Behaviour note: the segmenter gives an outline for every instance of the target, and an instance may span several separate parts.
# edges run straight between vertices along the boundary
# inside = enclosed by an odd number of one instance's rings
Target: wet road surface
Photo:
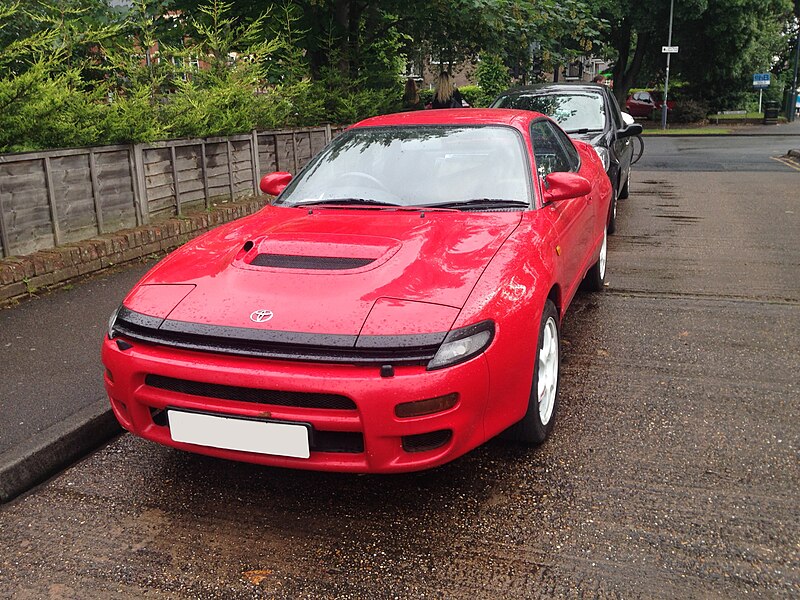
[[[337,475],[277,470],[185,454],[124,435],[26,496],[0,508],[0,597],[106,598],[110,596],[169,598],[616,598],[797,597],[800,593],[800,472],[798,460],[800,392],[800,174],[781,164],[767,172],[762,154],[751,168],[742,156],[736,173],[661,168],[657,145],[648,143],[652,163],[634,174],[631,198],[621,203],[617,235],[610,239],[608,286],[605,293],[579,295],[565,319],[560,411],[553,437],[542,448],[530,450],[494,441],[443,468],[418,474],[385,477]]]

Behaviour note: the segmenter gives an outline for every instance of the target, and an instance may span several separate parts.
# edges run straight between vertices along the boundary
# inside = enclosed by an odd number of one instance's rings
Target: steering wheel
[[[373,176],[364,172],[351,171],[340,176],[339,181],[351,179],[368,185],[370,187],[382,190],[388,192],[386,186]]]

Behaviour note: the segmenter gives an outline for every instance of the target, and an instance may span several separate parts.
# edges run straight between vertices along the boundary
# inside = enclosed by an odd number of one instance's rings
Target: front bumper
[[[378,367],[255,358],[179,349],[132,340],[104,339],[101,356],[106,369],[105,384],[115,415],[124,428],[146,439],[184,450],[234,460],[288,468],[367,473],[389,473],[427,469],[449,462],[485,441],[483,422],[489,395],[489,377],[485,354],[448,368],[427,372],[423,366],[396,366],[392,377],[382,377]],[[165,412],[168,408],[209,414],[311,425],[311,457],[299,458],[223,449],[173,441]],[[444,412],[401,419],[394,414],[396,405],[452,393],[459,395],[455,405]]]

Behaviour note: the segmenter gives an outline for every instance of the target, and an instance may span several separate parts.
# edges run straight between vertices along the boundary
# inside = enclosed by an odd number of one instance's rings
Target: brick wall
[[[99,272],[110,267],[159,253],[173,250],[190,239],[219,225],[256,212],[266,204],[268,197],[264,196],[219,205],[205,211],[134,228],[21,256],[0,259],[0,306],[31,295],[34,291],[64,283],[81,276]]]

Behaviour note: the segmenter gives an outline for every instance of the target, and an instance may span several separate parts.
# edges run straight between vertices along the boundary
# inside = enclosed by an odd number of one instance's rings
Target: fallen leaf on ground
[[[272,575],[272,571],[265,569],[261,569],[259,570],[253,570],[247,571],[242,574],[245,578],[253,584],[258,585],[265,579]]]

